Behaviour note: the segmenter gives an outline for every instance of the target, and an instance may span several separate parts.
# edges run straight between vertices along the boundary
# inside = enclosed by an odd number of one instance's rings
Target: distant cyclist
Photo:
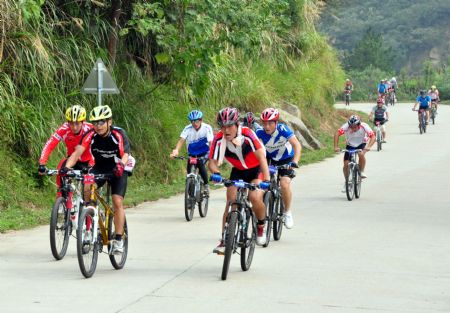
[[[378,93],[378,97],[383,97],[383,99],[388,91],[388,88],[386,80],[382,79],[380,82],[377,87]]]
[[[430,96],[431,100],[431,108],[433,108],[433,106],[436,110],[437,112],[437,107],[440,100],[439,91],[436,87],[435,85],[432,85],[430,90],[428,90],[428,96]]]
[[[266,108],[261,114],[261,118],[263,125],[263,129],[256,131],[257,135],[264,145],[266,150],[266,156],[269,165],[289,165],[289,169],[280,169],[280,183],[285,211],[283,215],[285,224],[288,229],[292,228],[294,223],[291,210],[292,196],[291,181],[295,176],[294,168],[298,168],[298,164],[301,156],[301,145],[291,129],[286,125],[278,122],[280,115],[278,110],[273,108]]]
[[[349,105],[351,98],[351,94],[353,90],[353,84],[351,80],[347,78],[344,87],[344,92],[346,105]]]
[[[428,124],[429,120],[429,110],[431,106],[431,99],[429,95],[427,95],[427,91],[425,90],[421,90],[420,93],[421,94],[417,97],[416,102],[413,108],[413,111],[415,111],[417,106],[419,106],[419,110],[426,110],[427,119],[426,124]],[[420,113],[419,111],[418,118],[420,124]]]
[[[213,174],[210,179],[215,182],[221,182],[222,178],[219,168],[225,160],[230,164],[232,168],[230,176],[230,180],[243,180],[244,182],[257,184],[264,188],[270,187],[270,175],[265,155],[265,150],[262,144],[253,131],[247,127],[242,127],[239,122],[239,114],[237,108],[227,107],[218,112],[216,119],[221,129],[215,136],[210,150],[208,167]],[[266,213],[266,209],[263,200],[264,191],[260,190],[249,191],[248,196],[257,219],[257,233],[256,244],[261,245],[266,243],[265,223]],[[237,190],[236,186],[227,187],[226,196],[227,200],[222,221],[222,234],[226,220],[228,204],[236,200]],[[223,239],[213,251],[214,253],[223,254],[225,249]]]
[[[365,123],[361,122],[360,118],[356,115],[352,115],[345,124],[340,127],[336,133],[334,137],[334,148],[336,152],[340,152],[339,143],[339,137],[344,134],[346,138],[346,149],[351,150],[362,149],[362,151],[358,153],[359,159],[359,164],[362,178],[367,178],[365,172],[366,162],[365,155],[367,151],[369,151],[375,142],[375,135],[370,126]],[[344,177],[347,178],[349,174],[348,164],[350,155],[347,151],[344,156],[344,165],[343,169]]]
[[[66,157],[61,160],[57,166],[58,170],[66,166],[67,158],[72,155],[81,139],[87,132],[93,128],[92,124],[86,122],[86,112],[85,108],[79,105],[72,105],[65,111],[66,122],[60,126],[46,143],[42,151],[39,161],[38,171],[41,176],[47,172],[46,165],[50,156],[53,151],[61,141],[65,143],[66,147]],[[93,165],[94,161],[90,150],[87,150],[75,160],[74,168],[80,170]],[[57,187],[57,198],[61,196],[60,188],[62,183],[60,175],[57,175],[56,181]],[[67,208],[71,210],[72,203],[71,201],[67,201]]]
[[[386,140],[386,133],[385,126],[384,124],[388,121],[389,117],[388,107],[383,103],[385,103],[384,99],[380,97],[380,98],[377,99],[377,105],[373,107],[371,112],[369,115],[369,119],[371,122],[373,118],[374,125],[376,122],[380,122],[380,126],[382,133],[382,137],[383,143],[386,143],[385,138]]]
[[[203,113],[198,110],[193,110],[188,114],[188,118],[192,124],[186,126],[181,133],[179,141],[177,143],[175,148],[170,155],[170,158],[178,157],[179,151],[184,143],[186,142],[187,145],[188,155],[194,157],[207,157],[209,152],[210,146],[214,136],[212,128],[209,124],[203,122]],[[208,190],[208,176],[205,164],[207,160],[202,161],[204,162],[197,162],[197,167],[204,183],[206,190]],[[187,173],[190,173],[191,167],[188,159],[187,164]]]
[[[256,122],[256,118],[253,112],[247,112],[243,119],[243,126],[248,127],[254,131],[255,132],[260,129],[262,129],[262,127]]]

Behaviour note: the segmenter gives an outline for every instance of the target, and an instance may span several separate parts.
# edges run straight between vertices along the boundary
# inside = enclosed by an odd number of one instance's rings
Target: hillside
[[[368,0],[361,1],[355,0],[337,0],[328,1],[319,24],[319,30],[327,35],[331,44],[342,52],[339,53],[343,59],[353,50],[369,28],[382,34],[385,46],[392,49],[394,61],[392,65],[397,72],[403,69],[411,73],[416,73],[421,70],[423,62],[429,60],[436,66],[446,65],[450,54],[450,2],[446,0],[431,0],[427,1],[413,0],[388,0],[384,1]]]
[[[215,127],[214,117],[219,108],[230,105],[236,106],[243,112],[250,110],[257,112],[268,106],[275,106],[284,101],[297,105],[301,109],[304,122],[325,145],[331,137],[324,129],[331,130],[336,122],[332,106],[345,78],[334,52],[315,28],[321,1],[285,0],[247,1],[235,0],[145,1],[141,0],[119,1],[2,0],[0,4],[0,115],[0,155],[3,161],[0,165],[0,231],[28,227],[48,222],[49,209],[54,199],[54,186],[48,177],[37,177],[37,161],[44,143],[62,122],[64,109],[71,104],[80,104],[91,110],[96,103],[95,96],[81,94],[80,89],[98,57],[103,60],[121,91],[120,95],[106,95],[103,102],[112,107],[114,123],[126,130],[130,139],[132,153],[137,159],[136,171],[130,180],[125,203],[130,204],[169,195],[182,189],[184,164],[169,160],[168,155],[175,145],[184,126],[188,123],[187,114],[193,108],[203,110],[206,121]],[[48,166],[54,168],[65,153],[61,143],[58,151],[51,156]],[[306,153],[304,160],[323,158],[332,151],[327,147],[322,151]]]

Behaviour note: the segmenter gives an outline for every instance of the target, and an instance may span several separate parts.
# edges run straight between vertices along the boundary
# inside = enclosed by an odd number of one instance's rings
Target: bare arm
[[[254,153],[260,164],[260,167],[264,177],[264,180],[269,181],[270,179],[270,175],[268,166],[265,154],[265,150],[263,149],[259,149],[254,152]]]
[[[209,159],[208,165],[208,169],[209,169],[211,173],[219,173],[220,171],[220,170],[218,166],[218,161],[214,159]]]
[[[85,150],[85,149],[82,145],[78,145],[75,149],[75,150],[69,158],[66,163],[66,167],[71,168],[75,165]]]
[[[294,154],[293,161],[294,162],[298,164],[300,160],[301,156],[302,148],[300,143],[296,136],[291,136],[293,137],[289,138],[289,142],[292,146],[294,150]]]
[[[184,143],[185,143],[185,139],[181,138],[180,138],[176,145],[175,149],[174,149],[170,155],[170,159],[171,157],[172,159],[177,156],[178,156],[179,152],[179,151]]]
[[[340,136],[339,131],[337,131],[334,136],[334,150],[337,152],[341,151],[340,150],[338,144],[339,146],[339,138]]]

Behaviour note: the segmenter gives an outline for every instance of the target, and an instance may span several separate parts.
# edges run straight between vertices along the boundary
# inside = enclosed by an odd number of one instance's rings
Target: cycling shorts
[[[110,178],[106,179],[102,179],[96,180],[96,183],[99,189],[101,187],[108,181],[111,187],[111,194],[114,195],[118,195],[124,197],[125,197],[127,187],[127,183],[128,173],[124,171],[122,176],[120,177],[113,176]],[[95,169],[95,165],[94,167],[91,172],[91,173],[96,174],[108,174],[106,173],[102,173]]]
[[[259,166],[256,167],[244,170],[240,170],[234,167],[232,168],[230,176],[230,180],[242,180],[245,182],[250,183],[254,180],[257,179],[261,180],[263,179],[261,171]]]
[[[360,149],[364,149],[366,145],[366,143],[364,143],[356,147],[353,147],[348,145],[346,146],[346,150],[353,150]],[[344,157],[344,161],[348,161],[350,158],[350,154],[347,152],[345,152]]]
[[[277,161],[270,159],[267,160],[269,165],[273,165],[276,166],[288,164],[291,162],[292,162],[293,158],[291,157],[289,158],[285,158],[287,159]],[[282,177],[287,177],[294,178],[296,175],[295,171],[292,169],[280,169],[279,171],[279,175]]]

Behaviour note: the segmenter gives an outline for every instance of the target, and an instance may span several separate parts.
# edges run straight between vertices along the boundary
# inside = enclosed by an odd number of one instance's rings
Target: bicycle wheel
[[[361,184],[362,180],[359,167],[356,167],[353,173],[354,175],[354,188],[355,198],[359,198],[361,193]]]
[[[256,243],[256,217],[249,207],[247,213],[247,220],[246,229],[241,229],[241,236],[242,244],[241,248],[240,259],[241,267],[243,271],[247,271],[250,267],[252,262],[253,257]],[[269,223],[270,225],[270,220]]]
[[[231,257],[234,251],[235,247],[236,231],[238,220],[238,211],[233,211],[229,213],[228,218],[227,227],[225,231],[225,249],[223,265],[221,279],[226,280],[228,273]]]
[[[273,200],[274,204],[273,217],[274,215],[273,224],[273,237],[275,241],[281,240],[280,239],[282,234],[283,226],[283,221],[284,205],[281,196],[281,194],[277,194],[279,195]]]
[[[94,227],[98,226],[93,224],[94,220],[94,215],[95,213],[93,207],[88,207],[83,210],[80,216],[77,232],[77,254],[79,266],[82,273],[86,278],[90,278],[94,273],[96,269],[99,249],[98,248],[99,244],[97,238],[94,238]]]
[[[186,179],[185,196],[185,217],[187,221],[192,221],[195,207],[196,200],[195,197],[195,182],[193,178],[194,177],[189,177]]]
[[[354,186],[354,169],[352,165],[349,165],[349,174],[345,182],[346,187],[346,191],[347,199],[350,201],[352,201],[354,196],[355,187]]]
[[[201,184],[201,201],[197,203],[200,216],[203,218],[204,217],[206,217],[208,211],[209,197],[209,192],[208,194],[205,190],[205,185]]]
[[[263,246],[263,247],[267,247],[269,245],[271,237],[272,228],[273,212],[274,208],[273,203],[273,197],[272,192],[268,191],[267,191],[264,196],[264,204],[266,208],[266,226],[265,224],[266,230],[266,242]]]
[[[118,270],[123,268],[126,262],[128,250],[128,239],[129,237],[127,223],[127,222],[125,217],[124,227],[124,231],[122,236],[123,244],[123,253],[119,255],[117,255],[109,254],[109,257],[110,261],[114,268]],[[114,239],[115,237],[114,214],[111,214],[108,220],[108,240],[110,241]],[[108,251],[110,251],[112,247],[108,246]]]
[[[72,227],[69,210],[68,211],[65,204],[66,200],[62,197],[59,197],[55,202],[52,209],[50,223],[50,242],[51,250],[53,255],[56,260],[61,260],[65,255],[67,251],[70,235]]]

